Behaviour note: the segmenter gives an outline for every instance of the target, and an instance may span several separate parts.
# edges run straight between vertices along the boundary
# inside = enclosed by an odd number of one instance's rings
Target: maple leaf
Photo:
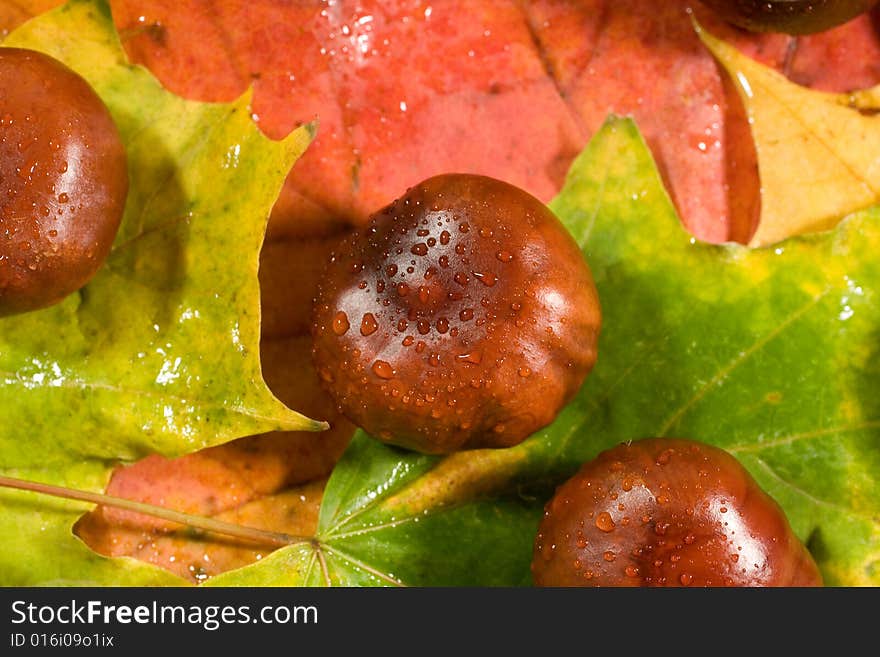
[[[86,79],[110,109],[126,147],[131,180],[125,214],[109,257],[86,287],[51,308],[0,319],[0,402],[4,415],[0,436],[3,474],[94,490],[104,489],[113,461],[134,459],[152,453],[181,454],[251,433],[278,429],[320,430],[325,426],[285,407],[269,390],[262,378],[259,357],[259,301],[257,266],[266,220],[287,171],[311,140],[313,126],[305,126],[278,143],[263,136],[250,119],[248,95],[230,104],[213,105],[184,100],[164,90],[146,70],[127,64],[105,3],[74,0],[10,33],[3,45],[42,50],[66,63]],[[167,581],[169,577],[129,562],[105,560],[87,549],[69,530],[81,506],[64,501],[38,505],[22,494],[4,490],[0,526],[8,544],[0,560],[3,583]]]

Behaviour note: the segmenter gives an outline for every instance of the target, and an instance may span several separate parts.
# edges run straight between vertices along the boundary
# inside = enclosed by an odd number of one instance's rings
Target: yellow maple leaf
[[[880,106],[880,87],[848,95],[815,91],[793,83],[776,71],[749,58],[730,45],[716,38],[695,23],[695,29],[703,42],[732,78],[746,109],[756,147],[761,185],[761,216],[759,225],[749,244],[754,247],[766,246],[795,235],[831,229],[846,215],[876,204],[880,199],[880,117],[874,115]]]

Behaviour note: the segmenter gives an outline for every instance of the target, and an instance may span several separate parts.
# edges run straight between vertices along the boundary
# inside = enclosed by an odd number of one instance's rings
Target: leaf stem
[[[109,506],[174,522],[201,531],[225,535],[260,544],[282,546],[311,541],[309,538],[255,528],[172,510],[162,507],[108,495],[3,476],[0,476],[0,487],[29,491],[52,496]]]

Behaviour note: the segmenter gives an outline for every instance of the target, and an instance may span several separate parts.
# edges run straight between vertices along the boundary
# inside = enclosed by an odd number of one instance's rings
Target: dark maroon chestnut
[[[128,187],[125,151],[116,126],[104,104],[83,78],[53,58],[34,51],[0,47],[0,231],[0,316],[46,307],[85,285],[105,260],[120,224]]]
[[[369,224],[344,242],[332,257],[316,298],[313,327],[315,365],[328,391],[348,418],[382,441],[429,453],[444,453],[467,448],[513,446],[552,421],[577,390],[595,362],[600,319],[599,301],[592,277],[581,251],[554,214],[540,201],[517,187],[481,175],[450,174],[429,178],[371,217]]]
[[[814,560],[792,531],[781,508],[764,492],[734,457],[719,448],[691,441],[675,439],[650,439],[614,447],[582,466],[576,475],[560,486],[546,506],[535,543],[532,571],[535,583],[541,586],[822,586],[822,580]]]
[[[700,0],[706,5],[710,7],[726,20],[740,27],[757,32],[779,32],[797,35],[817,33],[842,24],[869,10],[877,4],[877,0]]]

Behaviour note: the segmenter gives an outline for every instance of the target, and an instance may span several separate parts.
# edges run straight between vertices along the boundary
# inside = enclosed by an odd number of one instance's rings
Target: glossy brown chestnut
[[[84,79],[55,59],[35,51],[0,47],[0,231],[0,316],[49,306],[81,287],[92,277],[107,256],[121,220],[128,186],[125,151],[116,127],[106,107]]]
[[[532,571],[536,585],[548,586],[821,586],[823,580],[809,552],[793,533],[781,508],[764,492],[733,456],[718,448],[692,441],[673,439],[650,439],[614,447],[583,466],[576,475],[559,487],[547,506],[536,537]]]
[[[879,0],[700,0],[706,5],[710,7],[726,20],[745,29],[758,32],[780,32],[795,35],[802,35],[820,32],[842,24],[871,9]]]
[[[581,251],[554,214],[533,196],[507,183],[477,175],[451,174],[428,178],[372,217],[368,225],[342,244],[332,257],[316,299],[313,327],[315,365],[328,391],[349,419],[384,441],[428,453],[445,453],[464,448],[513,446],[552,421],[563,405],[574,395],[595,362],[601,311],[592,277]]]

